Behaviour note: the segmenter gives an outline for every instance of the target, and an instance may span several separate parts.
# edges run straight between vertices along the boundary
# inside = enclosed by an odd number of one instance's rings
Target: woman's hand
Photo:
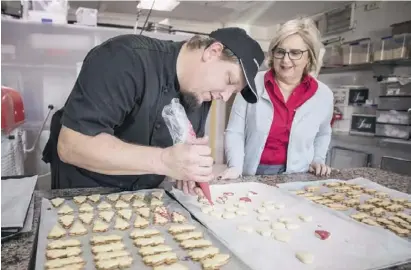
[[[228,168],[218,175],[217,180],[221,180],[236,179],[240,177],[241,176],[241,172],[237,169],[235,167],[231,167],[229,168]]]
[[[314,174],[317,176],[329,176],[332,170],[332,168],[324,164],[321,164],[313,162],[310,164],[309,171],[309,172]]]

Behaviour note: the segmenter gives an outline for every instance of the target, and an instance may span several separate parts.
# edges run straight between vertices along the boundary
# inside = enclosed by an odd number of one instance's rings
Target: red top
[[[293,91],[286,102],[274,78],[274,74],[271,69],[265,74],[264,81],[265,87],[269,95],[274,108],[274,115],[269,134],[260,160],[260,164],[269,165],[286,165],[287,153],[290,132],[296,109],[297,109],[315,94],[318,88],[318,83],[314,78],[308,75],[304,77],[302,81]]]

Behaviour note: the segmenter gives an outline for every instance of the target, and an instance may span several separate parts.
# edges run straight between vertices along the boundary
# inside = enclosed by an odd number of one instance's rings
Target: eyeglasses
[[[277,59],[283,59],[287,53],[290,60],[300,60],[305,52],[309,51],[307,50],[291,50],[288,52],[283,49],[279,48],[277,48],[273,50],[273,57]]]

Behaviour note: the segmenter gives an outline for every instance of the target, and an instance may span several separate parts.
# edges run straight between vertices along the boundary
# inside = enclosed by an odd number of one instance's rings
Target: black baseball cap
[[[242,95],[247,102],[251,103],[255,103],[258,101],[258,97],[254,79],[260,67],[264,60],[264,53],[259,44],[252,38],[248,35],[244,29],[236,27],[230,27],[226,28],[220,28],[210,33],[209,36],[220,42],[234,53],[238,58],[248,85],[241,91]]]

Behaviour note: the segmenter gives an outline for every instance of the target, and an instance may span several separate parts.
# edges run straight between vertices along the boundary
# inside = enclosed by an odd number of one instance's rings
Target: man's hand
[[[234,167],[229,167],[231,168],[228,168],[218,175],[217,179],[220,180],[236,179],[240,177],[241,173],[238,169]]]
[[[165,175],[177,180],[200,182],[209,182],[214,178],[212,170],[213,163],[213,159],[211,156],[211,149],[208,145],[208,137],[195,139],[190,140],[189,144],[184,144],[180,143],[164,149],[161,158],[162,167]],[[184,184],[180,184],[184,190],[184,186],[189,189],[188,183]]]
[[[189,195],[187,194],[195,196],[204,197],[204,195],[200,187],[198,187],[194,181],[185,181],[177,180],[176,183],[176,187],[184,192],[184,194]]]
[[[332,170],[331,168],[324,164],[320,164],[313,162],[310,164],[309,171],[309,172],[314,174],[317,176],[329,176]]]

